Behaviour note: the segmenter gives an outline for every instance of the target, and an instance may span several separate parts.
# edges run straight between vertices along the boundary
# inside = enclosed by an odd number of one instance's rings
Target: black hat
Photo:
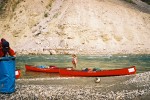
[[[9,46],[9,42],[5,41],[2,42],[2,47],[4,48],[8,48]]]
[[[7,41],[3,38],[1,38],[1,42]]]

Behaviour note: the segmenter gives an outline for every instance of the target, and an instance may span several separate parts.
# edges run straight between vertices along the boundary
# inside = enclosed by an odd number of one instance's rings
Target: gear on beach
[[[99,83],[101,80],[101,79],[97,77],[95,81],[95,83]]]

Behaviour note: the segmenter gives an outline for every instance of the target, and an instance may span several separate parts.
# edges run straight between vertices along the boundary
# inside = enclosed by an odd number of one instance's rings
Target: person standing
[[[77,66],[77,61],[78,63],[77,58],[77,57],[74,53],[72,56],[72,60],[73,68],[76,68]]]

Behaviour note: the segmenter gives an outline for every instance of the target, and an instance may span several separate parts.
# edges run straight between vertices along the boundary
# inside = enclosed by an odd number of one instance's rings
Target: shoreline
[[[17,53],[17,55],[70,55],[74,54],[83,55],[150,55],[150,53],[58,53],[54,54],[46,53]]]
[[[113,51],[108,52],[106,51],[97,50],[97,52],[95,51],[94,53],[93,51],[91,52],[90,50],[85,52],[79,51],[78,50],[69,52],[64,50],[65,51],[56,52],[52,51],[54,52],[48,51],[50,52],[40,51],[33,51],[27,50],[26,52],[22,51],[17,51],[15,52],[19,55],[40,55],[44,54],[49,55],[69,55],[73,54],[88,55],[131,55],[146,54],[150,54],[150,52],[143,52],[145,51],[137,52],[128,52],[130,51],[126,52],[125,51],[125,50],[121,52],[116,52],[115,50]]]
[[[26,79],[17,79],[16,82],[16,92],[15,92],[11,94],[0,94],[0,98],[3,99],[19,99],[38,100],[48,100],[46,99],[55,100],[71,100],[69,99],[75,100],[79,100],[77,99],[84,100],[94,100],[92,99],[99,100],[104,100],[102,99],[109,100],[136,100],[141,100],[145,99],[145,100],[150,98],[150,71],[138,74],[122,76],[106,77],[101,77],[101,79],[100,83],[95,83],[95,77],[68,77],[50,78],[46,78]]]

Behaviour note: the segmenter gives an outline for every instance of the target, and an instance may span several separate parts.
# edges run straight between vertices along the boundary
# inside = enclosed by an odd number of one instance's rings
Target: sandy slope
[[[139,0],[133,0],[136,4],[129,3],[122,0],[61,0],[56,0],[52,1],[46,0],[43,1],[39,0],[24,0],[19,3],[16,7],[14,11],[9,11],[9,16],[5,19],[1,19],[0,23],[2,27],[0,27],[0,37],[4,37],[10,41],[13,48],[19,53],[32,53],[36,54],[38,53],[51,54],[49,53],[55,54],[59,53],[68,54],[72,53],[89,54],[108,54],[125,53],[123,54],[130,53],[143,53],[150,54],[150,39],[149,41],[150,35],[150,6],[144,3]]]

